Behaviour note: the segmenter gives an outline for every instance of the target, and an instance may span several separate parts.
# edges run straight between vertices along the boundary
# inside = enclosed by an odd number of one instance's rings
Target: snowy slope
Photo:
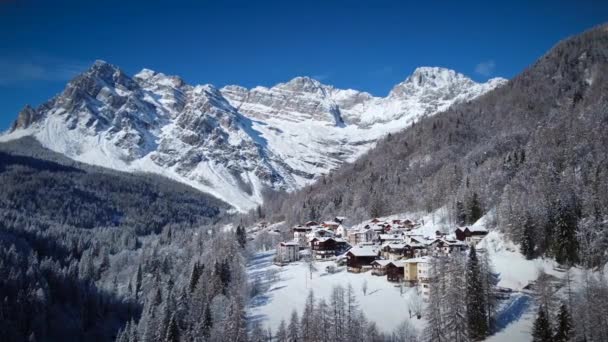
[[[349,273],[343,268],[341,272],[330,274],[325,271],[326,266],[336,264],[331,261],[314,263],[318,271],[314,272],[311,280],[307,265],[303,262],[292,263],[283,267],[276,266],[272,264],[273,251],[256,254],[248,266],[248,275],[250,280],[260,277],[261,281],[267,288],[263,293],[252,299],[247,312],[248,318],[252,320],[257,320],[265,327],[269,327],[275,331],[284,318],[287,322],[292,311],[296,309],[301,318],[307,294],[312,289],[317,300],[323,298],[329,301],[333,287],[339,285],[345,287],[351,284],[354,290],[359,307],[364,311],[367,318],[376,322],[379,329],[388,333],[395,329],[404,319],[408,318],[408,306],[416,292],[415,288],[405,288],[402,295],[400,289],[387,281],[386,277],[372,276],[370,272],[359,274]],[[424,321],[412,317],[411,321],[416,328],[421,329],[424,325]],[[362,285],[366,280],[368,286],[367,295],[363,294]],[[273,272],[278,272],[274,278],[266,275]]]
[[[481,85],[449,69],[421,67],[403,82],[395,86],[387,97],[375,97],[365,92],[337,89],[306,77],[298,77],[270,88],[258,87],[251,89],[235,86],[217,89],[211,85],[191,86],[177,76],[171,76],[145,69],[131,77],[115,66],[97,60],[90,68],[70,82],[62,93],[37,108],[26,106],[19,114],[10,131],[0,137],[0,141],[12,140],[26,135],[35,137],[46,147],[76,160],[120,170],[158,173],[188,184],[228,202],[238,210],[247,210],[261,203],[263,189],[270,188],[290,191],[301,187],[346,162],[350,162],[372,147],[377,140],[388,133],[403,129],[422,116],[430,115],[446,109],[453,103],[470,100],[504,83],[504,79],[493,79]]]

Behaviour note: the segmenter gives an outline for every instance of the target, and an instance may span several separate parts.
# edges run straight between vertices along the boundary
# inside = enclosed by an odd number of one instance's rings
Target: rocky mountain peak
[[[434,91],[442,89],[448,89],[455,86],[460,87],[470,87],[475,85],[474,81],[467,77],[450,69],[438,67],[420,67],[415,69],[413,73],[403,82],[396,85],[391,91],[390,96],[403,96],[413,91],[418,91],[423,90]]]
[[[275,86],[274,88],[284,89],[296,92],[316,93],[320,91],[323,91],[324,85],[318,81],[312,78],[305,76],[298,76],[289,81],[285,83],[281,83]]]
[[[0,140],[10,140],[24,135],[33,135],[46,147],[79,161],[127,171],[140,171],[160,173],[217,196],[241,210],[250,209],[261,202],[263,193],[267,188],[295,190],[346,162],[352,162],[386,134],[402,129],[422,116],[435,114],[459,100],[469,100],[493,88],[476,83],[456,72],[441,68],[419,68],[404,82],[396,86],[390,97],[381,98],[357,90],[333,88],[309,77],[297,77],[273,87],[256,87],[249,89],[239,86],[228,86],[218,89],[210,84],[190,86],[179,77],[167,75],[150,69],[143,69],[131,77],[114,65],[100,60],[70,82],[62,93],[36,109],[26,106],[20,113],[12,128],[15,133],[1,136]]]
[[[36,119],[36,112],[34,108],[33,109],[28,103],[19,113],[16,120],[13,123],[10,129],[10,132],[20,129],[25,129],[29,127]]]

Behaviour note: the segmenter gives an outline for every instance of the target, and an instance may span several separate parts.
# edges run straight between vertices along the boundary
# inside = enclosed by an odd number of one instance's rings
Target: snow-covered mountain
[[[180,77],[169,76],[146,69],[131,77],[116,67],[103,61],[96,61],[88,70],[71,81],[62,93],[37,108],[26,106],[20,113],[9,131],[0,137],[0,142],[33,135],[46,147],[78,161],[126,171],[140,171],[158,173],[191,185],[224,200],[239,210],[249,209],[262,202],[262,193],[266,188],[295,190],[345,162],[350,162],[372,147],[377,140],[388,133],[401,130],[422,116],[437,113],[457,102],[470,100],[506,82],[499,78],[480,84],[454,71],[441,68],[420,67],[403,82],[395,86],[387,97],[375,97],[366,92],[338,89],[307,77],[298,77],[270,88],[260,87],[249,89],[238,86],[227,86],[219,90],[211,85],[188,86]]]

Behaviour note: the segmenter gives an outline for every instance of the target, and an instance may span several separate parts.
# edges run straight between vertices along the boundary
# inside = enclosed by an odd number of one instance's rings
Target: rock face
[[[262,192],[267,188],[287,190],[297,189],[343,163],[352,161],[373,146],[375,141],[388,133],[400,130],[422,116],[430,115],[446,109],[453,103],[470,100],[506,82],[503,78],[479,84],[454,71],[440,68],[419,68],[403,82],[395,86],[387,97],[376,97],[362,91],[337,89],[307,77],[298,77],[270,88],[260,87],[249,89],[238,86],[227,86],[219,90],[211,85],[190,86],[177,76],[169,76],[146,69],[131,77],[113,65],[97,60],[89,69],[71,81],[62,93],[37,108],[26,106],[20,113],[8,133],[0,137],[0,142],[28,135],[34,136],[45,146],[79,161],[126,171],[140,171],[158,173],[183,182],[214,195],[241,210],[247,210],[262,202]]]

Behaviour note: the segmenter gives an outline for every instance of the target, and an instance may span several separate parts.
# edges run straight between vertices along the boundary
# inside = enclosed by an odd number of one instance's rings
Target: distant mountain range
[[[396,85],[386,97],[375,97],[368,93],[350,89],[338,89],[307,77],[298,77],[270,88],[229,86],[219,89],[211,85],[188,85],[180,78],[145,69],[133,76],[129,76],[117,67],[103,61],[96,61],[90,68],[69,82],[63,92],[35,109],[27,105],[20,113],[8,132],[0,137],[1,142],[32,135],[45,147],[78,161],[123,171],[144,171],[163,175],[187,184],[227,202],[239,211],[250,209],[261,203],[264,189],[296,190],[345,163],[353,161],[374,146],[378,139],[407,127],[420,118],[446,110],[453,104],[466,102],[506,83],[506,79],[496,78],[480,84],[452,70],[434,67],[419,67],[403,82]]]

